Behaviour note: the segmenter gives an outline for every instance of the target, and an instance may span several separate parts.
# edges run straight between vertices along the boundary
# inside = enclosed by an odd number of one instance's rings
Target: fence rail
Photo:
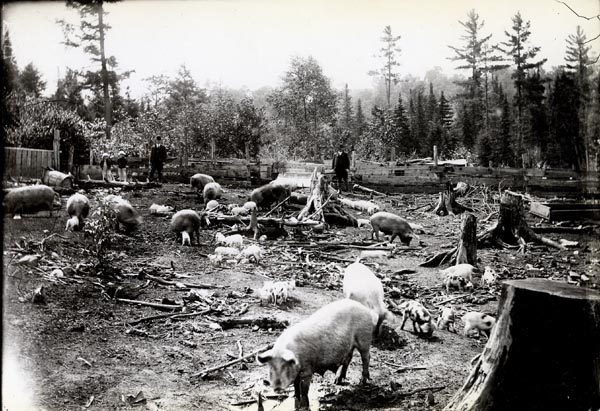
[[[55,167],[54,163],[53,150],[48,150],[24,148],[5,147],[4,170],[5,177],[22,178],[41,178],[46,167]]]

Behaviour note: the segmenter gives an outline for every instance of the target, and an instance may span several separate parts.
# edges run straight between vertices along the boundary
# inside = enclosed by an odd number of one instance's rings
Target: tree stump
[[[464,263],[468,263],[474,266],[477,266],[477,220],[475,216],[469,213],[463,216],[461,228],[461,235],[457,246],[447,251],[442,252],[434,256],[423,263],[419,266],[428,267],[437,267],[447,263],[454,265]]]
[[[484,350],[461,389],[455,395],[446,407],[446,411],[562,410],[577,411],[600,410],[600,292],[567,284],[543,279],[505,281],[499,308],[499,317]]]
[[[522,252],[525,252],[526,242],[535,242],[551,246],[560,249],[566,249],[562,245],[552,240],[537,234],[529,227],[525,219],[522,196],[513,195],[506,190],[501,197],[498,221],[496,225],[478,236],[478,244],[480,248],[491,243],[504,248],[512,245],[516,246],[520,244]]]
[[[440,192],[437,205],[435,206],[433,211],[436,215],[445,216],[450,213],[455,214],[460,214],[466,211],[473,212],[473,209],[465,206],[457,202],[456,199],[458,193],[453,190],[449,184],[447,184],[447,188],[445,192]]]

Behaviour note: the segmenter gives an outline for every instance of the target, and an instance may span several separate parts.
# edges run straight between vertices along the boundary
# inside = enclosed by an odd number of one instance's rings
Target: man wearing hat
[[[343,150],[343,146],[340,146],[338,151],[335,155],[333,160],[332,167],[334,170],[338,184],[339,191],[342,191],[342,181],[346,182],[345,183],[346,191],[348,191],[348,171],[350,167],[350,161],[347,153]]]
[[[162,170],[164,161],[166,161],[167,155],[166,148],[162,145],[160,136],[157,136],[155,143],[152,147],[150,157],[151,169],[149,177],[151,179],[153,179],[155,171],[158,173],[158,178],[159,182],[162,182]]]
[[[120,151],[118,154],[117,164],[118,170],[118,176],[120,181],[123,182],[127,182],[127,176],[126,171],[127,163],[127,159],[124,151]]]

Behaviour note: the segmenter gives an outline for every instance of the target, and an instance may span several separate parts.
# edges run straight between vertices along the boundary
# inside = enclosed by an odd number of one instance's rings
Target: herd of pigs
[[[362,361],[362,382],[369,380],[370,345],[378,336],[382,322],[397,323],[397,318],[385,307],[383,286],[379,278],[359,260],[370,254],[366,250],[356,261],[345,268],[343,280],[343,299],[327,304],[307,318],[285,330],[275,342],[271,349],[258,355],[256,360],[270,366],[270,383],[276,393],[294,383],[296,401],[303,407],[308,406],[308,391],[313,373],[323,374],[327,369],[336,373],[335,383],[343,382],[355,348],[359,351]],[[191,209],[178,210],[171,218],[171,229],[183,245],[192,245],[194,238],[200,243],[199,231],[209,223],[206,213],[217,210],[226,210],[233,215],[256,215],[257,211],[286,200],[291,194],[291,187],[272,182],[252,191],[247,202],[242,205],[226,205],[218,203],[224,190],[212,177],[204,174],[195,174],[190,181],[191,187],[203,196],[204,209],[199,213]],[[11,189],[5,192],[3,205],[5,213],[19,218],[21,213],[35,212],[47,209],[51,214],[58,196],[52,188],[44,185],[33,185]],[[407,319],[411,320],[415,334],[429,338],[436,329],[454,331],[457,312],[453,306],[444,307],[436,322],[424,305],[415,300],[407,300],[398,305],[402,316],[400,329],[404,329]],[[214,237],[218,246],[208,259],[217,266],[228,259],[244,259],[258,263],[262,256],[262,248],[255,243],[243,249],[243,237],[238,234],[226,236],[219,232]],[[371,236],[379,239],[380,233],[390,235],[390,244],[398,236],[403,244],[409,245],[414,235],[411,226],[407,221],[393,213],[378,211],[370,216]],[[121,196],[107,195],[101,201],[113,208],[117,224],[129,231],[142,224],[142,218],[132,205]],[[65,230],[81,230],[85,220],[90,214],[90,202],[84,194],[76,193],[69,198],[66,205],[68,215]],[[473,289],[473,273],[477,269],[470,264],[459,264],[442,271],[446,291],[453,287],[465,290]],[[474,330],[479,335],[483,333],[488,336],[496,320],[487,314],[473,311],[462,316],[465,336]],[[294,285],[293,281],[268,282],[259,292],[261,301],[276,304],[286,300]],[[495,273],[487,267],[480,282],[492,284],[495,280]]]

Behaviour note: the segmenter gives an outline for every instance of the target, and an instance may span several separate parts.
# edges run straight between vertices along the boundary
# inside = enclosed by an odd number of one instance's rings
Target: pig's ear
[[[270,362],[272,358],[272,350],[269,350],[262,353],[257,354],[257,359],[258,363],[263,364]]]
[[[290,363],[297,365],[298,364],[298,360],[295,354],[290,350],[283,350],[282,354],[281,355],[282,359],[287,362]]]

